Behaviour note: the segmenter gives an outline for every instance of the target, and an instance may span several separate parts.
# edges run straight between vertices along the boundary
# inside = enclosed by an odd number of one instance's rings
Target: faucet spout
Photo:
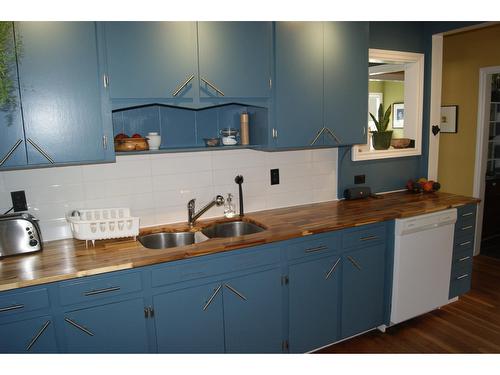
[[[195,199],[191,199],[188,203],[187,205],[188,211],[188,224],[192,227],[193,227],[197,219],[215,205],[220,206],[224,204],[224,199],[221,195],[217,195],[214,199],[203,207],[196,213],[195,210]]]

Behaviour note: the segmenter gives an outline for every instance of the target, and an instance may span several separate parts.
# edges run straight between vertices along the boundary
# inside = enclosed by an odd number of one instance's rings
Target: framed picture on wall
[[[441,106],[441,115],[440,128],[441,133],[457,133],[457,127],[458,105],[450,105],[446,106]]]
[[[400,129],[404,128],[404,103],[393,103],[392,106],[392,128],[395,129]]]

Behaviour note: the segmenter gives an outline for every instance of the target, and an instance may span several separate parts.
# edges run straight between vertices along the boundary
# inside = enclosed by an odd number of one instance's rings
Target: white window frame
[[[369,57],[371,62],[388,62],[405,65],[405,89],[404,87],[405,117],[406,120],[415,124],[414,130],[414,134],[409,134],[408,138],[415,139],[415,148],[379,150],[370,149],[370,143],[371,133],[367,130],[367,135],[366,144],[352,146],[352,160],[355,161],[381,159],[421,155],[422,151],[422,129],[423,107],[424,56],[423,54],[417,53],[406,52],[375,49],[369,49]]]

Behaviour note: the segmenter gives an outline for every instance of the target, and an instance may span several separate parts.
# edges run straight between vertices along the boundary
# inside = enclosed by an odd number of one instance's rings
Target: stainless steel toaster
[[[35,217],[27,213],[14,213],[16,214],[0,215],[0,258],[8,256],[33,252],[42,250],[42,240],[40,228]]]

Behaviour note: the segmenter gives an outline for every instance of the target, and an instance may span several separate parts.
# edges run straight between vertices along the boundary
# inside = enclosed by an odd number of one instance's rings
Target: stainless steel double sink
[[[202,242],[212,238],[225,238],[234,237],[261,232],[265,230],[264,227],[256,224],[239,220],[241,221],[237,221],[216,223],[203,229],[200,231],[191,232],[187,231],[183,232],[163,232],[139,236],[138,240],[144,247],[152,249],[163,249],[189,245]]]

